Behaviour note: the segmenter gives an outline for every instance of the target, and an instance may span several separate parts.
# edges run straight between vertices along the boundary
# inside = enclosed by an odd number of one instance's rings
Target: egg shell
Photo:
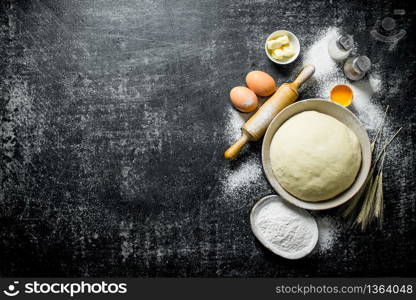
[[[258,99],[255,93],[251,90],[246,87],[240,86],[238,86],[233,88],[230,92],[230,98],[231,102],[236,109],[242,112],[251,112],[255,110],[257,108],[258,104]]]
[[[275,92],[276,90],[276,83],[274,79],[268,74],[264,72],[260,71],[252,71],[247,74],[246,79],[246,83],[249,89],[250,89],[256,94],[260,96],[269,96]]]

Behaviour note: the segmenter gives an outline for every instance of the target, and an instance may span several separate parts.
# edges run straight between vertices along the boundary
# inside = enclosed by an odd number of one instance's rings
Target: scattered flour
[[[335,219],[331,217],[327,216],[322,218],[316,218],[317,224],[318,224],[319,234],[317,250],[320,254],[322,254],[330,250],[335,244],[341,233],[341,224]]]
[[[250,113],[241,113],[239,112],[230,105],[228,105],[227,114],[227,122],[225,126],[226,143],[227,142],[228,142],[230,146],[240,138],[241,134],[241,128],[245,122],[249,119],[252,114]]]
[[[332,27],[327,30],[319,33],[315,43],[306,51],[304,60],[304,64],[314,64],[315,68],[314,78],[319,78],[321,81],[325,79],[329,79],[336,75],[337,71],[337,64],[329,55],[327,50],[327,46],[330,40],[334,38],[339,34],[339,29]]]
[[[227,170],[225,179],[222,183],[222,187],[224,195],[230,195],[250,189],[262,180],[262,166],[258,157],[254,156],[249,156],[243,161],[233,169]],[[225,126],[225,141],[229,144],[226,146],[230,146],[241,137],[241,127],[250,117],[253,113],[240,113],[230,105],[227,110],[227,122]],[[241,151],[244,153],[244,149]]]
[[[131,231],[133,227],[133,223],[128,223],[127,225],[124,221],[120,223],[120,228],[119,234],[120,238],[124,241],[121,244],[121,255],[123,258],[123,262],[125,262],[132,253],[133,255],[133,243],[131,242],[130,235]]]
[[[262,167],[259,161],[254,158],[252,158],[247,161],[239,165],[237,169],[232,171],[228,175],[227,173],[227,178],[224,183],[224,187],[226,191],[231,192],[235,191],[236,189],[243,188],[258,182],[262,177]]]

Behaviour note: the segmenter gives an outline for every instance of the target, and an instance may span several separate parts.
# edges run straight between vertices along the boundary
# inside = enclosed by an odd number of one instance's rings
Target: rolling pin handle
[[[230,147],[225,151],[224,156],[227,159],[233,159],[242,149],[249,140],[249,138],[248,134],[244,131],[243,130],[242,135],[238,141],[236,142]]]
[[[296,78],[292,84],[292,86],[296,89],[297,89],[313,75],[315,71],[315,67],[313,65],[309,64],[310,65],[305,65],[304,67]]]

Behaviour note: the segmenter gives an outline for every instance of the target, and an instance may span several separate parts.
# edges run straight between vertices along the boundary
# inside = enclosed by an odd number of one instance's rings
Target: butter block
[[[276,40],[271,40],[267,41],[267,47],[269,50],[273,50],[278,48],[282,45]]]
[[[289,39],[287,35],[283,35],[285,36],[281,36],[276,39],[267,41],[267,45],[268,49],[273,50],[281,47],[282,46],[290,43]]]
[[[284,58],[285,57],[291,57],[296,54],[295,53],[294,48],[293,49],[292,45],[286,45],[288,46],[284,46],[282,50]]]
[[[279,37],[275,40],[278,41],[281,45],[285,45],[290,43],[289,37],[286,35],[284,35]]]
[[[278,60],[280,60],[284,58],[284,53],[282,49],[278,48],[279,49],[275,49],[272,53],[272,57]]]

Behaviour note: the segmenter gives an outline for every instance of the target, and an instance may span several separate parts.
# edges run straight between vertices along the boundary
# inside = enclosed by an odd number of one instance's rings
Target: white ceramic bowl
[[[352,112],[338,104],[322,99],[306,99],[290,105],[280,112],[271,122],[264,136],[262,147],[262,161],[266,176],[271,185],[282,198],[299,207],[312,210],[323,210],[336,207],[348,201],[360,190],[364,183],[370,170],[371,162],[371,149],[369,137],[365,129],[359,120]],[[356,134],[360,142],[362,157],[361,166],[355,180],[351,186],[343,192],[331,199],[318,202],[310,202],[299,199],[288,192],[280,185],[273,173],[270,160],[270,144],[275,133],[284,122],[300,112],[311,110],[317,111],[333,117],[343,123]]]
[[[265,50],[266,54],[270,60],[277,64],[279,64],[283,65],[288,64],[294,61],[298,56],[300,52],[300,43],[298,39],[293,33],[286,30],[278,30],[269,35],[265,43]],[[288,36],[293,48],[295,52],[295,55],[289,58],[286,58],[281,60],[277,60],[272,57],[268,50],[267,45],[267,41],[274,39],[282,35],[286,35]]]
[[[305,210],[286,202],[286,205],[295,211],[300,215],[312,221],[312,228],[313,234],[309,245],[299,251],[295,253],[288,253],[281,250],[273,246],[270,242],[265,239],[259,229],[256,225],[256,221],[257,215],[264,206],[271,202],[278,201],[285,201],[277,195],[269,195],[259,200],[254,206],[251,211],[250,218],[251,229],[258,240],[268,249],[274,253],[285,258],[290,259],[298,259],[303,257],[307,255],[312,252],[317,243],[319,236],[319,232],[317,224],[314,218]]]

